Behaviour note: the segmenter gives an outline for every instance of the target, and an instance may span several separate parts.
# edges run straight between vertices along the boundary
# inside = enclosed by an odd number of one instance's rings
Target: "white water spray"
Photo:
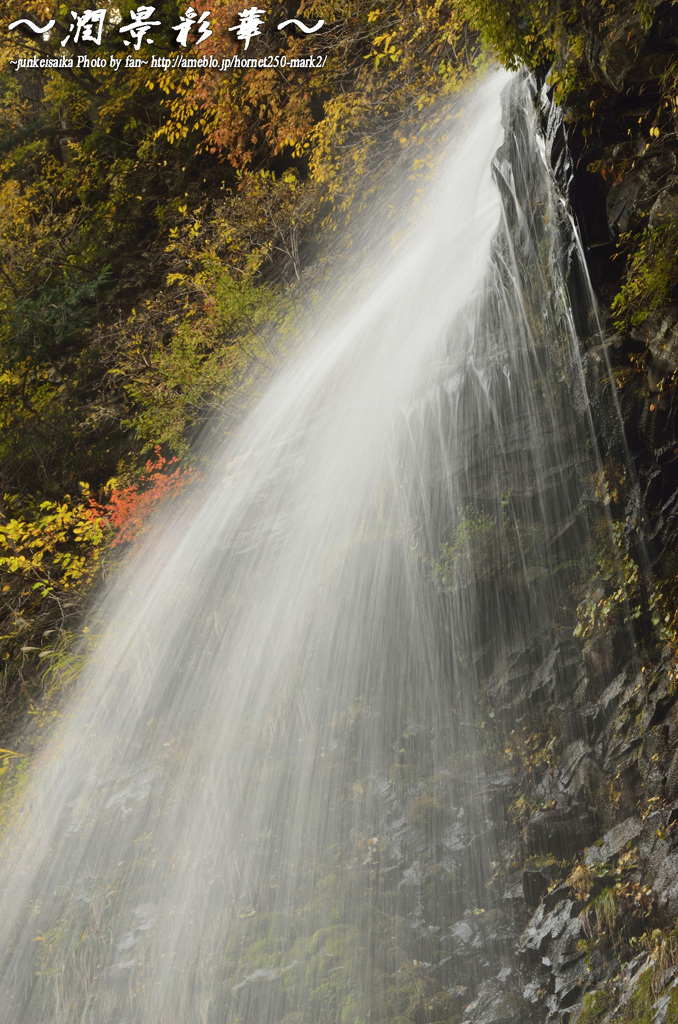
[[[416,228],[355,307],[325,326],[278,378],[225,451],[213,456],[214,471],[190,525],[170,526],[130,560],[96,614],[107,626],[72,702],[31,781],[21,816],[5,848],[0,883],[2,1021],[6,1024],[279,1024],[326,1024],[417,1018],[412,1000],[426,999],[422,1022],[448,1016],[475,980],[472,953],[464,967],[454,945],[455,926],[480,899],[493,853],[487,825],[487,792],[475,734],[485,675],[501,661],[537,643],[587,535],[582,448],[586,416],[554,200],[531,130],[529,89],[517,107],[503,156],[500,94],[508,77],[497,73],[475,92]]]

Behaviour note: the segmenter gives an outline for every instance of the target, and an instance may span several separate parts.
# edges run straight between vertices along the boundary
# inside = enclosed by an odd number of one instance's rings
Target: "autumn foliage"
[[[42,501],[34,513],[0,518],[0,576],[3,580],[0,648],[7,662],[12,650],[18,648],[24,656],[42,649],[36,643],[36,631],[39,626],[47,654],[53,651],[54,638],[70,619],[69,609],[79,607],[72,597],[83,598],[100,573],[105,552],[120,545],[131,546],[143,535],[153,515],[201,476],[196,470],[181,467],[176,457],[166,458],[158,445],[134,481],[121,487],[115,479],[108,482],[108,500],[99,502],[92,494],[87,484],[81,483],[78,499],[65,495],[61,501]],[[5,495],[5,505],[10,506],[16,502]]]
[[[399,160],[410,174],[422,157],[420,126],[440,116],[436,101],[466,78],[474,55],[473,41],[452,0],[281,2],[267,6],[263,31],[249,42],[247,57],[284,57],[284,65],[216,71],[209,68],[111,68],[108,58],[130,54],[109,17],[99,46],[67,37],[73,10],[88,6],[41,0],[0,0],[0,584],[5,602],[0,619],[0,658],[27,676],[54,632],[77,620],[81,598],[112,561],[103,552],[133,544],[164,500],[180,495],[197,474],[190,466],[190,443],[200,430],[227,431],[239,419],[294,338],[292,308],[312,310],[328,267],[351,258],[352,235],[332,231],[332,257],[316,260],[320,247],[328,253],[328,229],[344,228]],[[232,30],[244,5],[232,0],[200,0],[192,5],[200,15],[209,9],[212,35],[199,47],[182,48],[171,29],[187,11],[186,0],[155,0],[153,47],[144,44],[139,56],[244,56],[243,44]],[[12,60],[71,57],[75,66],[17,70]],[[49,36],[7,27],[18,16],[57,23]],[[109,13],[128,22],[135,0],[102,1]],[[312,35],[276,25],[293,17],[323,27]],[[96,67],[76,60],[97,55]]]
[[[168,500],[176,497],[193,481],[198,480],[199,474],[196,470],[180,468],[177,457],[167,459],[162,455],[160,447],[156,446],[154,458],[147,461],[138,481],[123,488],[112,487],[109,501],[103,506],[98,506],[98,512],[115,532],[110,547],[132,543],[138,539],[153,514]]]

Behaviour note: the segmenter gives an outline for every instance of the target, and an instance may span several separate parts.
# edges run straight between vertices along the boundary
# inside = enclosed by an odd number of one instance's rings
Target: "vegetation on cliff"
[[[298,14],[296,6],[279,5],[248,45],[248,56],[285,58],[286,67],[157,69],[124,65],[130,54],[118,29],[136,5],[111,5],[99,47],[74,33],[70,4],[1,3],[0,112],[3,129],[0,152],[0,554],[3,606],[0,646],[4,703],[39,677],[40,657],[54,651],[55,635],[77,619],[80,599],[99,570],[102,552],[114,537],[128,541],[125,494],[132,488],[144,495],[147,510],[167,487],[149,467],[149,452],[164,460],[187,456],[187,442],[211,422],[236,419],[258,379],[274,368],[289,339],[289,311],[293,304],[311,309],[325,270],[316,260],[318,233],[343,225],[375,191],[397,155],[406,154],[405,174],[424,162],[421,112],[467,77],[472,53],[469,32],[452,3],[416,3],[403,14],[396,3],[307,6],[298,15],[310,24],[323,17],[324,31],[310,38],[293,28],[278,32],[275,25]],[[240,7],[231,1],[194,5],[199,14],[209,7],[212,36],[199,46],[182,49],[175,27],[187,5],[167,1],[156,5],[157,29],[145,56],[168,61],[187,54],[223,59],[245,54],[233,31]],[[49,35],[8,25],[21,14],[43,27],[51,16],[56,23]],[[30,67],[35,58],[71,59],[74,67]],[[344,232],[340,245],[350,250],[351,236]],[[117,56],[124,64],[117,71],[108,59]]]

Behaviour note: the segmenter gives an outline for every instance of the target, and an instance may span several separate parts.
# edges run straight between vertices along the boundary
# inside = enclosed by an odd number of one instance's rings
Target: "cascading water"
[[[489,825],[493,795],[483,768],[478,722],[506,714],[484,700],[484,678],[505,668],[507,694],[557,618],[588,538],[587,418],[573,315],[567,292],[568,240],[534,131],[530,87],[513,81],[505,144],[499,98],[508,76],[495,73],[468,101],[467,114],[418,225],[353,309],[322,331],[280,376],[224,452],[213,457],[214,470],[190,524],[166,526],[124,570],[96,613],[107,626],[69,710],[44,752],[4,850],[1,877],[1,1014],[4,1024],[218,1024],[300,1024],[447,1020],[470,1000],[479,977],[511,963],[499,937],[481,964],[470,943],[471,923],[485,912],[497,840]],[[566,685],[567,668],[555,666],[554,685]]]

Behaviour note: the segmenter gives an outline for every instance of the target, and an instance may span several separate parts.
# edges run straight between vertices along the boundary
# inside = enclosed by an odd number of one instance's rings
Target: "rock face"
[[[488,665],[486,705],[503,711],[487,726],[497,749],[495,817],[485,825],[498,850],[494,876],[488,880],[483,928],[468,916],[452,929],[477,951],[474,999],[461,1008],[461,1020],[476,1024],[504,1021],[674,1023],[678,1016],[678,684],[675,575],[678,568],[678,430],[675,388],[678,371],[678,293],[669,286],[656,303],[621,322],[614,298],[634,277],[614,253],[626,234],[653,238],[678,230],[678,108],[656,109],[678,47],[678,5],[652,1],[643,15],[640,4],[616,4],[605,39],[592,34],[577,57],[587,86],[573,91],[559,111],[545,85],[541,97],[547,159],[579,222],[592,281],[600,302],[601,332],[584,332],[584,366],[606,489],[601,495],[609,509],[618,546],[617,568],[599,562],[589,581],[579,583],[580,615],[590,616],[575,639],[571,625],[543,625],[531,650],[505,650],[501,670]],[[614,577],[626,596],[614,605]],[[635,264],[641,277],[649,262]]]
[[[599,408],[600,440],[608,458],[618,460],[630,456],[636,476],[636,490],[627,487],[625,516],[628,544],[645,548],[650,567],[667,575],[677,541],[678,469],[672,375],[678,370],[678,275],[676,255],[678,235],[678,125],[675,101],[664,92],[668,83],[675,80],[675,56],[678,45],[678,12],[674,4],[654,2],[647,4],[618,4],[607,37],[587,47],[580,60],[581,76],[589,84],[584,92],[575,92],[564,105],[572,156],[571,193],[587,248],[589,267],[599,296],[608,352],[617,385],[617,395],[629,450],[621,451],[621,436],[602,427],[607,414]],[[625,281],[627,308],[609,306]],[[660,268],[663,240],[668,240],[666,265]],[[626,252],[633,254],[620,281]],[[593,382],[597,376],[591,359],[589,366]],[[636,288],[639,294],[636,306],[630,297]],[[606,400],[598,393],[599,406]],[[595,382],[591,391],[601,390]]]

